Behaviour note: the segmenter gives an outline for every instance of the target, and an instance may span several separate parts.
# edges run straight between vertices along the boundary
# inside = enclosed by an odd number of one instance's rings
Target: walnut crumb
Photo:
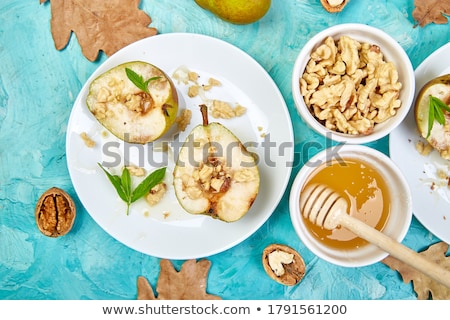
[[[189,124],[192,116],[192,111],[187,109],[186,109],[181,112],[181,113],[175,120],[175,121],[177,124],[178,128],[180,131],[184,131]]]
[[[188,96],[192,98],[198,96],[200,90],[200,86],[196,85],[193,85],[188,88]]]
[[[127,166],[127,168],[131,176],[133,176],[140,177],[145,176],[146,172],[144,168],[135,166]]]
[[[208,83],[211,86],[220,86],[223,84],[218,80],[213,78],[209,78]]]
[[[84,142],[87,147],[91,148],[95,147],[96,144],[94,140],[93,140],[88,136],[86,132],[82,132],[80,135],[80,136]]]
[[[167,190],[167,187],[165,183],[161,183],[152,188],[148,194],[145,199],[150,206],[153,206],[160,202]]]
[[[234,108],[232,107],[230,103],[224,101],[218,100],[213,100],[213,103],[211,109],[211,113],[214,118],[218,118],[229,119],[236,117],[242,116],[246,112],[246,108],[240,105],[238,105]]]
[[[197,73],[193,71],[189,71],[188,74],[188,80],[193,82],[197,81],[199,77],[198,73]]]
[[[433,150],[433,146],[430,144],[426,142],[420,141],[418,141],[415,145],[416,150],[422,155],[425,156],[429,155],[432,150]]]

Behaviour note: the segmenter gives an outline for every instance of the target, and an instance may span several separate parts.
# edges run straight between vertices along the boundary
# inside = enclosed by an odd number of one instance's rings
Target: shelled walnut
[[[71,230],[76,216],[76,207],[71,197],[64,191],[54,186],[42,194],[37,203],[35,211],[35,216],[38,228],[45,235],[51,237],[57,237],[65,235]]]
[[[326,10],[331,13],[339,12],[342,11],[345,6],[349,1],[350,0],[321,0],[321,3],[325,9]]]
[[[282,284],[289,286],[295,285],[301,281],[305,275],[306,267],[304,261],[297,251],[285,245],[277,244],[271,244],[263,250],[262,261],[264,269],[269,276],[274,280]]]

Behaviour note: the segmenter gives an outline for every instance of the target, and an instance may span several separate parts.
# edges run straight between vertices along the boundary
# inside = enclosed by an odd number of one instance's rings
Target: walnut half
[[[58,237],[66,234],[72,229],[76,214],[76,207],[71,197],[64,191],[54,186],[42,194],[37,203],[35,211],[35,216],[38,228],[45,235],[49,237]]]
[[[325,9],[326,10],[331,13],[339,12],[342,11],[345,6],[349,1],[350,0],[321,0],[321,3]]]
[[[284,285],[290,286],[295,285],[301,281],[305,275],[306,267],[304,261],[297,251],[285,245],[273,244],[264,249],[262,257],[262,261],[264,269],[269,276],[276,281]]]

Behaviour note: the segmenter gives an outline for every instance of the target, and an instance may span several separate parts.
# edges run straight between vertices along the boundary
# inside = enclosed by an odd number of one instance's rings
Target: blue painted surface
[[[0,299],[136,299],[136,277],[144,274],[155,288],[159,271],[159,259],[139,253],[123,245],[104,232],[83,208],[74,191],[67,169],[65,154],[65,134],[70,111],[80,89],[90,75],[107,57],[103,53],[96,62],[89,62],[82,54],[74,34],[66,50],[56,51],[50,32],[50,4],[40,5],[38,0],[2,0],[0,6]],[[300,152],[305,142],[312,140],[320,143],[325,148],[327,142],[307,128],[296,112],[291,94],[291,71],[297,54],[308,39],[325,28],[339,23],[356,22],[378,27],[393,36],[404,47],[415,68],[432,52],[450,40],[450,25],[429,25],[423,28],[416,27],[412,17],[413,0],[376,1],[366,0],[352,1],[340,14],[330,14],[323,10],[319,0],[274,0],[268,14],[257,23],[241,26],[226,23],[196,5],[193,0],[142,0],[141,8],[154,19],[152,24],[160,33],[183,32],[206,34],[222,39],[246,51],[266,69],[279,87],[287,103],[294,127],[296,154]],[[212,264],[208,280],[208,292],[226,299],[416,299],[411,284],[405,285],[397,274],[381,263],[361,268],[349,268],[337,267],[319,259],[306,249],[297,237],[291,225],[288,208],[288,190],[271,218],[252,236],[240,244],[222,253],[208,257]],[[78,214],[74,227],[68,235],[57,239],[47,238],[38,231],[34,218],[35,204],[41,193],[53,186],[58,186],[69,192],[77,202]],[[299,250],[307,264],[307,274],[299,286],[285,287],[273,281],[265,274],[261,262],[261,252],[270,243],[285,243]],[[438,240],[414,219],[404,243],[415,250],[421,250]],[[369,145],[388,154],[388,137]],[[306,159],[301,154],[292,174],[292,179]],[[178,269],[184,261],[172,261]]]

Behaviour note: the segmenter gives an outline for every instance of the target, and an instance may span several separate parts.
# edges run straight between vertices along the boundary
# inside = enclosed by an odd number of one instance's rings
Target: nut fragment
[[[345,6],[349,1],[350,0],[321,0],[321,3],[325,9],[326,10],[331,13],[339,12],[342,11]]]
[[[153,206],[159,203],[164,196],[167,190],[167,188],[166,184],[162,182],[162,183],[157,184],[156,186],[152,188],[145,198],[147,202],[150,206]]]
[[[72,229],[76,214],[76,207],[71,197],[64,191],[54,186],[42,194],[37,203],[35,211],[35,216],[38,228],[45,235],[51,237],[58,237],[66,234]]]
[[[262,257],[262,261],[264,269],[271,278],[280,283],[289,286],[295,285],[300,282],[304,277],[306,268],[304,261],[297,251],[285,245],[273,244],[264,249]]]

